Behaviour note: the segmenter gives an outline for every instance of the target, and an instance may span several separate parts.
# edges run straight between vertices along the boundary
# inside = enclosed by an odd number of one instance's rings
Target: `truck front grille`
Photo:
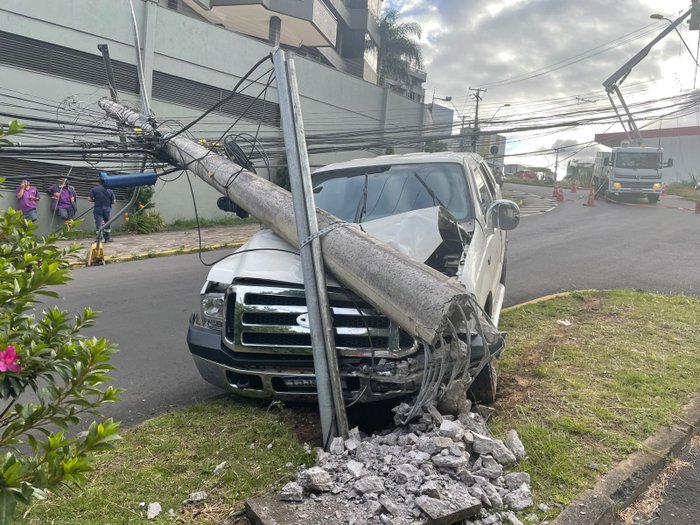
[[[240,284],[235,286],[235,293],[229,293],[226,305],[225,324],[225,344],[234,351],[283,355],[311,355],[311,342],[306,301],[303,288],[281,288],[263,285]],[[342,356],[357,356],[398,357],[414,348],[413,338],[390,322],[388,318],[348,291],[340,289],[329,289],[329,299],[335,334],[336,348]]]

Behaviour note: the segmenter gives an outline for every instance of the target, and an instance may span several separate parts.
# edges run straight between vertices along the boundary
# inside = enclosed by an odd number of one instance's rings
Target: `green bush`
[[[127,231],[143,234],[153,233],[163,229],[165,225],[161,215],[156,211],[150,211],[130,215],[126,224],[127,228]]]
[[[117,348],[104,339],[86,338],[79,333],[94,322],[97,314],[88,308],[74,316],[56,307],[39,312],[36,308],[39,296],[59,297],[52,287],[70,282],[69,260],[79,247],[60,249],[55,243],[63,237],[63,231],[43,238],[36,237],[36,226],[23,218],[20,212],[10,209],[0,215],[0,525],[12,522],[17,502],[27,504],[34,498],[41,498],[49,491],[74,488],[91,469],[90,454],[110,447],[117,436],[118,424],[109,419],[101,423],[93,422],[87,431],[74,436],[66,432],[87,414],[98,415],[102,404],[118,400],[118,390],[104,385],[112,368],[108,361]]]

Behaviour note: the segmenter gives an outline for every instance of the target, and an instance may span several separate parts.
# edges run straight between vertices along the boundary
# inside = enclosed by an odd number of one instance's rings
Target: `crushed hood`
[[[272,230],[264,229],[251,237],[251,239],[230,256],[216,264],[210,271],[208,277],[208,281],[230,284],[235,279],[253,279],[298,284],[303,284],[301,261],[297,249],[276,235]],[[460,228],[443,208],[433,207],[390,216],[358,224],[347,224],[352,228],[361,228],[367,233],[397,250],[424,263],[443,241],[443,235],[450,238],[460,234],[468,237],[468,233]],[[330,286],[340,285],[329,275],[326,282]]]

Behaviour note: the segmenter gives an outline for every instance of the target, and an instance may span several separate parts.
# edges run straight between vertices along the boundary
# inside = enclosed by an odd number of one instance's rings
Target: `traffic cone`
[[[559,190],[558,185],[557,187],[556,183],[553,189],[552,198],[556,199],[558,198],[558,194]]]
[[[575,181],[571,183],[571,193],[577,193],[577,187]]]
[[[700,214],[700,201],[696,202],[695,212],[696,214]]]
[[[595,207],[594,190],[591,188],[589,192],[587,203],[584,204],[584,206]]]
[[[562,202],[565,200],[564,193],[562,188],[559,188],[557,192],[557,195],[556,199],[558,202]]]

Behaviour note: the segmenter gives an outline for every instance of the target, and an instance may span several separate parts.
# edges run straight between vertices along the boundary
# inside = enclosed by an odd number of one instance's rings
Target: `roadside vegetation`
[[[582,292],[504,311],[500,327],[508,332],[508,349],[498,363],[500,396],[489,425],[497,437],[515,427],[530,455],[515,468],[531,473],[536,504],[545,503],[552,509],[538,515],[548,519],[627,455],[640,448],[642,441],[662,426],[678,420],[687,401],[698,393],[700,331],[696,325],[700,314],[700,300],[625,290],[605,292]],[[182,523],[203,524],[234,523],[226,518],[243,507],[244,499],[277,488],[293,476],[297,467],[312,460],[302,443],[319,444],[315,412],[309,407],[284,407],[276,402],[269,406],[224,397],[159,417],[124,432],[117,449],[99,454],[96,470],[80,493],[53,496],[26,509],[25,524],[68,523],[83,525],[142,522],[149,502],[160,502],[164,512],[151,523]],[[182,504],[192,491],[206,490],[208,498],[199,504]],[[224,461],[228,464],[217,476],[213,474],[214,467]]]
[[[700,192],[695,188],[695,184],[691,182],[675,182],[670,184],[667,188],[668,194],[679,196],[693,201],[700,202]]]

